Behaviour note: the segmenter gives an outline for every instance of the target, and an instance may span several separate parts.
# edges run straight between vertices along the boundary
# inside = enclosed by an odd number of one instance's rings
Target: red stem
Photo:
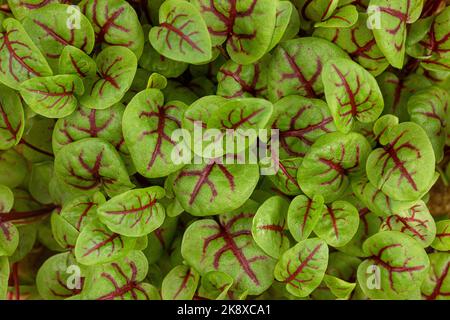
[[[0,213],[0,223],[3,222],[19,221],[21,220],[38,218],[46,215],[50,213],[55,209],[58,207],[56,206],[50,206],[41,209],[30,211],[26,211],[22,212],[12,211],[8,213]]]

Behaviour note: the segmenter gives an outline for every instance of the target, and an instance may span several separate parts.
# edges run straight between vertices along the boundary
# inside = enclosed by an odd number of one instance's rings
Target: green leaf
[[[28,80],[22,83],[20,91],[22,97],[27,104],[37,113],[49,118],[62,118],[67,116],[74,112],[78,105],[78,101],[76,97],[84,93],[84,88],[83,83],[79,77],[75,75],[56,75],[58,76],[46,77],[39,77]]]
[[[141,175],[150,178],[164,177],[182,168],[184,164],[175,162],[174,159],[178,159],[181,155],[183,150],[172,138],[174,131],[181,128],[181,123],[186,105],[177,101],[164,103],[164,97],[160,90],[154,89],[146,89],[135,96],[125,110],[123,122],[123,129],[124,137],[137,170]],[[148,152],[143,152],[143,150],[148,150]]]
[[[186,63],[173,60],[159,54],[151,45],[147,39],[144,46],[144,53],[141,57],[139,61],[139,66],[148,71],[152,73],[158,73],[168,78],[175,78],[180,76],[185,72],[189,65]],[[144,33],[148,35],[151,26],[147,25],[144,25]]]
[[[378,216],[383,218],[401,211],[408,209],[414,205],[418,201],[401,201],[395,200],[385,194],[379,189],[376,188],[366,177],[352,181],[352,189],[358,199],[363,202],[366,207],[371,211]]]
[[[74,10],[69,5],[61,4],[52,4],[30,12],[23,21],[23,25],[30,37],[42,51],[50,65],[54,71],[58,70],[58,63],[61,53],[65,46],[70,45],[78,48],[89,54],[93,50],[95,41],[93,29],[88,19],[78,11],[77,17],[77,21],[73,21]]]
[[[8,256],[12,255],[18,245],[19,241],[19,237],[17,228],[13,224],[7,220],[7,215],[13,207],[14,201],[14,195],[10,188],[4,185],[0,185],[0,257],[4,256]]]
[[[95,33],[96,39],[96,43],[101,44],[102,49],[111,46],[121,46],[130,49],[138,59],[142,54],[144,43],[144,34],[136,12],[130,4],[123,0],[84,0],[79,3],[81,10],[91,23]]]
[[[196,292],[199,282],[200,278],[199,274],[192,268],[184,265],[180,265],[172,269],[165,277],[162,283],[161,293],[163,300],[191,300]]]
[[[191,164],[187,165],[175,175],[173,189],[176,197],[184,209],[191,214],[197,216],[204,216],[215,215],[225,213],[238,208],[244,204],[253,192],[259,180],[259,167],[255,164],[223,164],[214,160],[210,160],[204,164]]]
[[[26,120],[24,133],[20,143],[15,149],[29,161],[34,162],[52,161],[54,157],[52,150],[51,139],[55,120],[38,115],[36,115]],[[29,107],[28,110],[32,110]]]
[[[324,281],[327,286],[336,297],[340,299],[348,299],[355,288],[356,287],[356,283],[350,283],[348,282],[333,276],[327,275],[324,276]]]
[[[283,193],[287,195],[297,195],[302,193],[302,192],[296,178],[297,172],[302,162],[302,158],[293,158],[289,159],[279,160],[279,169],[275,175],[270,175],[268,177],[275,187]]]
[[[188,2],[179,0],[168,0],[161,5],[159,13],[159,26],[152,28],[149,35],[151,45],[161,54],[173,60],[195,64],[207,62],[212,58],[211,41],[206,24],[196,7]]]
[[[49,189],[50,180],[52,179],[54,170],[53,166],[53,162],[42,162],[40,163],[36,163],[32,165],[31,174],[29,180],[28,189],[33,198],[43,204],[52,204],[53,200],[51,197]]]
[[[349,132],[352,128],[354,121],[357,120],[361,122],[368,123],[375,121],[382,113],[384,106],[383,96],[374,77],[367,71],[356,63],[346,59],[334,59],[328,61],[324,67],[324,73],[323,80],[326,99],[334,119],[337,128],[341,131],[345,133]]]
[[[93,109],[106,109],[119,102],[130,88],[137,69],[137,60],[132,51],[124,47],[118,46],[115,46],[106,48],[96,56],[97,71],[95,76],[85,80],[85,94],[80,99],[81,105]]]
[[[291,95],[281,99],[274,104],[274,111],[270,123],[271,127],[279,130],[280,150],[280,158],[283,159],[294,157],[304,157],[311,146],[318,138],[327,133],[337,131],[328,106],[324,101],[317,99],[310,99],[297,95]]]
[[[434,17],[429,17],[429,19],[424,19],[420,20],[415,24],[419,24],[422,20],[426,20],[426,28],[423,28],[421,32],[426,33],[420,37],[413,43],[407,48],[407,53],[412,56],[419,59],[423,68],[430,71],[442,71],[447,72],[450,70],[449,39],[448,25],[450,18],[450,10],[448,6]]]
[[[18,230],[18,234],[17,236],[19,240],[18,245],[13,254],[11,254],[9,259],[11,263],[14,263],[23,260],[32,250],[36,242],[37,238],[37,224],[29,224],[31,225],[24,224],[13,228]],[[10,233],[13,233],[12,229]]]
[[[267,68],[270,61],[270,56],[266,55],[260,60],[252,64],[244,65],[238,64],[232,60],[225,62],[218,71],[217,76],[218,85],[217,88],[217,95],[219,95],[229,99],[245,97],[255,97],[264,98],[267,94]]]
[[[339,8],[333,13],[333,15],[326,20],[322,22],[315,23],[314,27],[335,28],[349,28],[353,26],[357,23],[358,17],[358,12],[356,7],[352,5],[346,5],[348,6],[343,6]]]
[[[254,240],[260,248],[262,248],[266,254],[276,259],[280,257],[289,247],[290,243],[286,233],[285,234],[287,213],[289,206],[289,202],[280,196],[274,196],[265,201],[258,209],[253,219],[252,228],[252,235]]]
[[[122,133],[122,119],[125,108],[122,104],[116,104],[109,108],[101,110],[85,108],[81,106],[73,113],[69,116],[57,121],[53,129],[52,142],[53,151],[57,154],[64,146],[76,141],[86,138],[95,137],[101,138],[114,146],[116,150],[126,155],[128,152]]]
[[[405,48],[407,28],[407,24],[415,22],[420,16],[423,5],[423,0],[370,0],[369,4],[370,10],[368,10],[369,19],[378,46],[392,66],[399,69],[403,67],[405,52]]]
[[[330,246],[337,247],[341,247],[347,244],[357,232],[359,224],[359,217],[358,210],[351,204],[346,201],[338,200],[327,206],[323,211],[323,215],[314,228],[314,233],[327,242]]]
[[[167,87],[167,78],[160,74],[156,73],[152,73],[148,80],[147,87],[147,88],[151,88],[155,89],[162,90]]]
[[[161,226],[164,221],[165,215],[164,207],[157,201],[165,196],[165,192],[163,188],[155,186],[143,189],[136,189],[125,192],[112,198],[103,204],[99,206],[97,213],[100,220],[108,226],[110,230],[125,236],[134,237],[144,236],[152,232]]]
[[[366,255],[363,249],[363,243],[371,236],[379,232],[382,219],[367,208],[358,208],[359,218],[359,224],[358,229],[356,233],[353,237],[347,244],[343,246],[338,248],[338,250],[350,255],[358,257],[365,257]]]
[[[202,275],[212,271],[224,272],[236,280],[236,285],[241,289],[247,291],[251,296],[260,294],[269,288],[273,281],[273,273],[275,261],[264,253],[253,240],[251,234],[252,220],[258,207],[256,202],[249,200],[245,205],[234,211],[219,216],[219,221],[204,219],[196,221],[189,226],[184,233],[181,250],[184,259]]]
[[[450,265],[450,254],[446,252],[429,253],[430,267],[421,287],[422,296],[427,300],[448,300],[450,289],[450,277],[449,273]]]
[[[320,195],[316,195],[311,199],[303,195],[299,195],[293,199],[289,206],[287,220],[289,230],[295,240],[299,242],[308,238],[321,217],[324,206],[324,198]]]
[[[66,0],[48,0],[44,1],[40,0],[7,0],[9,7],[14,15],[17,19],[21,20],[26,17],[32,12],[41,8],[49,5],[55,3],[61,3]]]
[[[350,179],[359,176],[364,173],[365,169],[366,160],[371,148],[369,142],[361,135],[357,133],[351,132],[346,135],[339,132],[328,133],[320,137],[312,146],[310,150],[306,155],[298,171],[297,179],[302,190],[305,194],[311,198],[316,194],[321,194],[324,198],[326,204],[334,201],[343,195],[350,183]]]
[[[80,268],[77,263],[72,253],[68,252],[64,252],[53,256],[46,260],[40,268],[36,276],[36,285],[41,297],[47,300],[62,300],[73,296],[79,294],[82,288],[83,279]],[[77,270],[80,270],[80,274],[77,274]]]
[[[148,236],[148,244],[147,248],[143,251],[147,258],[149,264],[153,264],[158,262],[162,258],[164,253],[171,251],[171,246],[175,237],[177,232],[178,222],[178,218],[174,218],[166,217],[163,224],[157,229],[152,232]]]
[[[435,238],[436,232],[436,226],[433,218],[425,203],[423,201],[419,201],[418,203],[407,210],[385,218],[383,223],[380,228],[380,230],[387,230],[398,231],[408,235],[415,239],[425,248],[431,244]]]
[[[386,59],[376,43],[372,30],[367,27],[367,14],[359,12],[358,21],[352,27],[346,28],[327,28],[323,27],[314,29],[313,36],[326,39],[336,44],[344,50],[357,62],[368,71],[375,76],[379,75],[389,66],[389,62]]]
[[[76,47],[68,45],[69,46],[65,46],[60,55],[58,69],[60,73],[65,74],[71,74],[76,75],[81,78],[91,77],[95,76],[97,68],[96,62],[91,57],[81,50]]]
[[[55,158],[55,173],[68,188],[77,194],[92,194],[100,190],[104,190],[110,197],[119,194],[132,188],[133,186],[129,179],[128,173],[122,160],[117,152],[112,145],[98,138],[87,138],[72,143],[62,148]]]
[[[225,300],[231,289],[233,285],[234,281],[232,277],[225,273],[217,271],[211,271],[202,276],[200,285],[198,289],[198,296],[202,298],[213,300]]]
[[[13,147],[18,144],[22,136],[24,129],[24,113],[22,103],[20,97],[16,92],[5,86],[0,84],[0,150],[6,150]]]
[[[338,0],[314,0],[310,1],[304,0],[301,8],[302,15],[304,15],[304,18],[314,21],[322,21],[327,19],[331,16],[338,6],[339,2]]]
[[[365,260],[359,265],[357,274],[358,282],[365,294],[372,299],[403,299],[414,298],[416,294],[427,274],[429,264],[429,260],[422,246],[415,240],[408,236],[396,231],[384,231],[376,234],[371,237],[364,243],[363,248],[369,258]]]
[[[300,27],[299,14],[293,3],[289,1],[278,1],[276,11],[276,21],[271,43],[267,51],[271,51],[277,44],[283,40],[288,40],[295,37],[298,33]]]
[[[240,64],[249,64],[257,61],[269,50],[276,22],[277,2],[272,0],[258,0],[246,1],[240,0],[223,3],[218,0],[194,0],[192,1],[200,11],[205,21],[211,36],[211,41],[213,46],[218,46],[225,43],[227,52],[232,60]]]
[[[410,120],[407,107],[407,103],[410,97],[416,92],[432,85],[431,81],[422,75],[412,73],[408,76],[400,78],[396,75],[390,72],[385,72],[378,77],[377,81],[382,92],[385,102],[384,114],[392,114],[400,118],[402,122]]]
[[[8,187],[13,188],[19,186],[25,179],[28,172],[27,163],[24,157],[23,157],[13,149],[11,149],[4,151],[0,151],[0,183]]]
[[[314,289],[318,287],[324,276],[328,262],[328,247],[324,241],[316,238],[313,238],[302,241],[284,253],[276,265],[274,274],[276,279],[285,283],[287,291],[297,297],[307,297]]]
[[[133,250],[136,242],[136,238],[131,238],[120,235],[111,231],[103,224],[97,220],[93,220],[83,228],[76,242],[74,253],[77,261],[84,265],[99,265],[119,259],[129,254],[131,250]]]
[[[418,124],[424,129],[432,144],[436,160],[437,163],[441,162],[444,156],[444,148],[446,141],[446,133],[447,127],[446,110],[448,105],[449,97],[447,91],[438,87],[434,86],[419,91],[410,97],[407,104],[408,112],[411,117],[411,121]]]
[[[83,298],[90,300],[158,300],[160,299],[158,291],[155,287],[147,283],[143,282],[148,272],[148,263],[143,253],[139,251],[131,251],[127,256],[110,263],[100,265],[92,268],[86,278],[85,285],[83,289]]]
[[[436,223],[436,235],[434,240],[431,245],[434,249],[441,251],[450,251],[450,220],[441,220]]]
[[[348,58],[348,56],[342,49],[330,42],[320,38],[308,37],[289,40],[282,43],[274,50],[272,59],[269,67],[268,84],[268,94],[271,101],[275,102],[284,97],[291,95],[300,95],[309,98],[316,98],[323,94],[322,71],[324,66],[327,61],[334,58]]]
[[[380,142],[384,148],[378,148],[372,151],[367,160],[367,175],[371,183],[376,187],[380,189],[388,196],[401,201],[412,201],[417,200],[427,192],[434,182],[434,168],[435,158],[432,146],[425,132],[421,127],[414,123],[407,122],[388,128],[380,138]]]
[[[20,22],[12,18],[8,18],[3,21],[4,32],[0,33],[0,81],[4,84],[13,89],[18,90],[22,82],[34,77],[43,77],[52,75],[52,71],[41,52],[28,35]]]

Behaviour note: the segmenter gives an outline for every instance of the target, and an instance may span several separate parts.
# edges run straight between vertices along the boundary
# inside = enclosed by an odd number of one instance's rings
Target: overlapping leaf
[[[194,296],[198,286],[200,278],[199,274],[194,269],[184,265],[181,265],[174,268],[167,274],[162,283],[161,293],[163,300],[191,300]]]
[[[428,256],[430,260],[430,267],[427,275],[421,287],[422,296],[427,300],[447,300],[450,295],[450,275],[449,271],[450,267],[450,253],[438,252],[437,253],[433,253]]]
[[[122,235],[133,237],[138,237],[146,235],[155,230],[162,225],[165,217],[165,211],[163,206],[157,201],[164,197],[165,193],[163,188],[155,186],[143,189],[135,189],[121,194],[111,199],[98,207],[98,213],[99,219],[109,227],[109,229]]]
[[[152,46],[161,54],[173,60],[195,64],[207,62],[212,58],[211,41],[206,24],[196,7],[188,2],[177,0],[164,1],[159,12],[159,26],[152,28],[149,35]]]
[[[57,177],[75,193],[92,194],[100,190],[105,190],[111,196],[113,196],[130,189],[133,187],[124,164],[119,155],[112,145],[98,138],[87,138],[70,144],[62,148],[55,159],[55,173]]]
[[[23,134],[25,124],[24,121],[24,112],[20,96],[15,92],[4,85],[0,85],[0,93],[1,91],[0,100],[0,150],[6,150],[18,144]]]
[[[314,227],[314,233],[327,242],[330,246],[337,247],[341,247],[347,244],[357,232],[359,224],[359,215],[357,209],[351,204],[346,201],[339,200],[332,203],[331,205],[327,205],[323,210],[322,216]]]
[[[4,19],[2,26],[4,30],[0,35],[0,81],[7,86],[17,90],[22,82],[34,77],[52,76],[52,71],[41,52],[28,35],[20,22],[12,18]]]
[[[368,71],[375,76],[379,75],[387,68],[389,64],[377,44],[372,31],[367,26],[367,15],[364,13],[359,13],[359,17],[357,23],[348,28],[318,28],[314,30],[313,36],[328,39],[343,49],[357,62]]]
[[[405,122],[387,129],[380,139],[383,148],[374,149],[367,160],[367,175],[371,183],[376,187],[380,189],[388,196],[394,199],[402,201],[411,201],[418,200],[422,195],[426,193],[435,181],[434,164],[435,158],[432,146],[424,130],[415,123]]]
[[[411,121],[417,123],[424,129],[432,144],[437,164],[443,159],[444,148],[446,141],[447,122],[446,111],[448,107],[449,95],[445,90],[438,87],[433,86],[415,93],[408,101],[408,111],[411,117]]]
[[[63,118],[73,113],[78,105],[78,101],[76,97],[82,95],[84,92],[84,87],[83,83],[79,77],[75,75],[56,75],[58,76],[46,77],[36,77],[23,82],[21,85],[21,95],[25,102],[37,113],[49,118]]]
[[[404,299],[410,297],[414,298],[420,288],[422,282],[425,278],[429,264],[429,260],[424,250],[418,242],[408,236],[396,231],[385,231],[376,234],[369,238],[364,244],[363,248],[369,257],[360,264],[358,268],[358,282],[364,292],[369,298],[376,299]]]
[[[322,213],[324,209],[324,201],[322,196],[318,195],[311,199],[301,194],[293,199],[289,206],[287,218],[287,223],[291,234],[295,240],[299,242],[308,238],[323,215]]]
[[[77,263],[73,254],[69,252],[65,252],[53,256],[44,262],[44,263],[39,270],[36,277],[36,285],[41,297],[47,300],[63,300],[80,293],[85,278],[72,279],[72,275],[70,268],[78,267]]]
[[[274,258],[278,258],[290,247],[290,241],[285,232],[287,228],[287,216],[289,205],[287,200],[279,196],[274,196],[265,201],[258,209],[253,219],[252,230],[251,229],[253,238],[259,247],[263,249],[265,253]]]
[[[139,251],[131,251],[127,256],[110,263],[104,264],[94,268],[86,279],[85,286],[82,293],[82,297],[86,299],[105,300],[159,300],[160,298],[158,291],[155,287],[147,283],[143,282],[148,272],[148,263],[143,253]]]
[[[416,205],[403,212],[387,217],[381,226],[380,230],[389,230],[398,231],[408,235],[417,240],[425,248],[431,244],[435,238],[436,232],[436,226],[434,220],[429,211],[426,205],[423,201],[419,201]]]
[[[142,55],[144,43],[144,34],[137,15],[129,3],[123,0],[84,0],[79,3],[81,10],[91,23],[95,33],[95,42],[104,48],[108,46],[122,46],[131,50],[138,59]]]
[[[217,46],[226,43],[226,49],[232,60],[240,64],[248,64],[253,63],[260,59],[268,50],[272,40],[273,31],[275,27],[277,3],[271,0],[253,0],[249,1],[235,0],[224,3],[217,0],[194,0],[193,2],[199,10],[205,20],[211,39],[212,46]]]
[[[330,42],[320,38],[310,37],[294,39],[281,43],[274,51],[268,72],[268,93],[270,100],[275,102],[283,97],[290,95],[299,95],[311,98],[319,97],[323,92],[322,73],[324,65],[329,59],[338,58],[347,58],[348,56],[342,49]]]
[[[183,149],[173,139],[172,135],[174,131],[181,128],[181,123],[183,114],[186,107],[183,103],[175,101],[164,104],[164,97],[160,90],[154,89],[147,89],[135,96],[128,106],[124,114],[123,131],[124,137],[137,170],[142,175],[151,178],[162,177],[166,176],[182,168],[184,164],[175,162],[184,155],[182,153]]]
[[[58,68],[58,63],[61,53],[65,46],[71,45],[80,49],[89,54],[94,47],[94,31],[88,19],[81,13],[77,13],[77,21],[72,21],[74,13],[70,6],[63,4],[51,4],[30,12],[23,21],[23,25],[30,37],[42,51],[55,72]]]
[[[303,241],[286,251],[278,262],[275,268],[275,278],[279,281],[286,283],[286,287],[289,292],[295,296],[300,297],[307,297],[314,289],[318,287],[324,276],[327,267],[328,259],[328,248],[326,243],[322,240],[316,238],[312,238]]]
[[[122,153],[128,153],[122,132],[122,119],[125,107],[121,104],[117,104],[109,108],[100,110],[96,109],[91,109],[80,106],[76,111],[69,116],[58,120],[54,127],[52,141],[53,151],[57,154],[65,146],[76,141],[91,137],[94,138],[98,137],[112,144],[116,149]]]
[[[387,59],[393,67],[400,69],[404,66],[405,48],[407,28],[407,24],[415,22],[420,16],[423,4],[423,0],[401,0],[397,1],[387,0],[371,0],[369,3],[371,10],[368,10],[369,18],[377,44]]]
[[[131,86],[137,67],[137,60],[132,51],[124,47],[118,46],[113,46],[105,49],[96,57],[97,72],[95,77],[86,79],[85,84],[85,94],[80,98],[80,102],[83,106],[94,109],[105,109],[119,102]]]
[[[78,237],[74,250],[75,256],[78,262],[85,265],[97,265],[102,264],[116,260],[126,256],[134,249],[136,242],[136,238],[132,238],[120,235],[109,230],[106,226],[96,219],[85,226]]]
[[[184,259],[202,275],[211,271],[220,271],[226,273],[236,280],[237,287],[247,291],[251,295],[256,295],[262,293],[272,284],[275,261],[264,253],[257,245],[252,238],[251,233],[252,220],[259,204],[249,200],[245,205],[235,211],[220,215],[218,222],[211,219],[199,220],[191,224],[185,232],[183,239],[181,250]]]
[[[174,181],[173,190],[179,202],[186,211],[196,216],[205,216],[225,213],[238,208],[243,205],[250,196],[255,188],[259,180],[259,166],[255,164],[223,164],[213,159],[204,164],[191,164],[186,166],[175,175]]]
[[[384,102],[382,94],[374,77],[367,71],[356,63],[346,59],[334,59],[328,61],[324,67],[324,74],[323,78],[325,94],[327,102],[332,114],[337,128],[345,134],[351,130],[355,120],[366,123],[370,123],[376,120],[382,113],[384,106]]]
[[[346,135],[339,132],[325,134],[319,138],[313,145],[303,160],[298,172],[297,179],[302,190],[307,196],[312,197],[316,194],[322,194],[326,203],[332,202],[342,196],[350,183],[350,179],[361,175],[365,170],[365,166],[367,158],[371,149],[370,145],[364,137],[357,133],[352,132]]]
[[[310,99],[295,95],[291,95],[280,100],[274,104],[274,112],[271,121],[271,127],[279,130],[280,150],[280,156],[282,159],[294,157],[303,157],[318,138],[326,133],[332,132],[336,130],[330,111],[326,103],[318,99]]]

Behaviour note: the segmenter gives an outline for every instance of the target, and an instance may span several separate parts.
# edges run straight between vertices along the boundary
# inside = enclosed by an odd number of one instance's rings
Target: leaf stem
[[[8,213],[0,213],[0,223],[5,222],[11,222],[24,220],[31,219],[35,219],[46,215],[50,213],[55,209],[59,207],[57,206],[49,206],[37,210],[29,211],[18,212],[16,211],[12,211]]]

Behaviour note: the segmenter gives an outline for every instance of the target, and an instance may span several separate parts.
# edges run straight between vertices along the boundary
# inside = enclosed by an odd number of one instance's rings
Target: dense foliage
[[[448,212],[430,212],[430,191],[436,183],[447,185],[449,180],[450,114],[450,5],[442,0],[85,0],[0,0],[0,299],[440,299],[450,299],[450,220]],[[183,128],[185,141],[206,147],[209,142],[194,136],[197,122],[223,136],[230,130],[279,129],[279,170],[270,175],[262,174],[264,163],[223,163],[222,158],[239,158],[254,142],[269,149],[275,141],[255,137],[242,147],[218,149],[220,154],[182,148],[172,135]],[[203,161],[175,162],[173,157],[186,159],[199,158]]]

